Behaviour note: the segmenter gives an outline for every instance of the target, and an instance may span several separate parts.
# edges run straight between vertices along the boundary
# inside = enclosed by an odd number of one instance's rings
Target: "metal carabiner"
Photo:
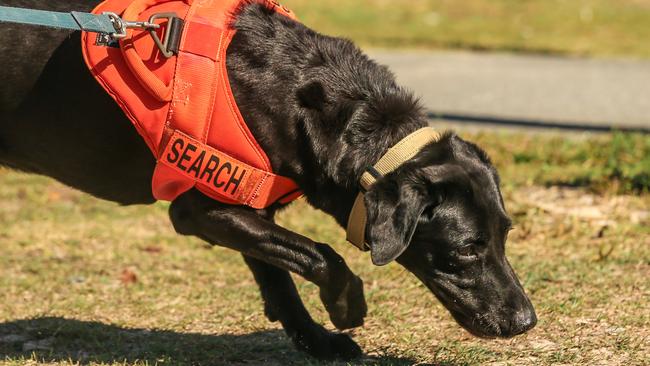
[[[126,33],[128,29],[146,29],[144,30],[158,29],[160,25],[147,21],[128,21],[121,19],[121,17],[115,13],[111,12],[104,12],[103,14],[108,16],[113,24],[116,32],[111,34],[111,38],[118,39],[126,37]]]
[[[147,21],[128,21],[124,20],[117,14],[113,12],[104,12],[102,14],[108,17],[112,24],[116,32],[98,34],[96,44],[106,46],[113,46],[121,39],[126,37],[128,29],[139,29],[152,30],[160,28],[160,25]]]
[[[122,19],[118,14],[111,12],[105,12],[101,14],[108,17],[116,32],[98,34],[96,42],[97,45],[113,47],[118,47],[119,40],[126,38],[128,29],[140,29],[147,30],[153,39],[155,44],[166,58],[170,58],[177,53],[177,49],[184,23],[176,14],[171,12],[154,14],[146,21],[127,21]],[[157,34],[156,30],[161,28],[160,24],[154,22],[159,19],[163,19],[167,20],[166,31],[162,40]]]

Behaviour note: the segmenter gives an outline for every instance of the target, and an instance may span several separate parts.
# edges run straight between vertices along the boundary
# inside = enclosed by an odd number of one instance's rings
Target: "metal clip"
[[[105,12],[102,14],[108,16],[116,32],[108,33],[102,33],[98,34],[96,42],[97,45],[108,46],[115,46],[119,40],[126,37],[128,29],[142,29],[149,30],[158,29],[160,25],[147,21],[125,21],[117,14],[113,12]]]
[[[147,21],[126,21],[120,18],[116,13],[110,12],[106,12],[102,14],[108,15],[116,31],[110,35],[115,39],[120,39],[126,37],[127,29],[144,29],[148,30],[160,28],[160,25]]]
[[[178,17],[176,13],[160,13],[154,14],[146,21],[125,21],[118,14],[111,12],[105,12],[101,15],[107,16],[116,32],[106,33],[98,33],[96,40],[96,45],[111,47],[119,47],[119,40],[127,37],[127,29],[140,29],[147,30],[150,34],[158,48],[165,57],[169,58],[173,56],[177,53],[184,24],[183,20]],[[158,35],[156,30],[161,28],[160,24],[154,22],[160,19],[167,20],[166,31],[162,40]]]

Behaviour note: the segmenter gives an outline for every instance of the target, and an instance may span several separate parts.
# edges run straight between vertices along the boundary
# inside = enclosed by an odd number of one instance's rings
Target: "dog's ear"
[[[412,182],[402,182],[388,177],[375,184],[365,195],[364,201],[367,211],[366,239],[370,247],[373,264],[380,266],[385,265],[394,260],[406,250],[416,229],[419,218],[428,205],[424,187]]]
[[[297,98],[299,103],[301,107],[315,110],[322,111],[325,105],[327,97],[326,92],[324,86],[320,82],[316,81],[312,81],[304,85],[298,89],[297,94]]]
[[[419,169],[408,174],[388,175],[377,181],[366,193],[364,199],[367,213],[366,234],[366,240],[370,247],[372,260],[374,264],[379,266],[388,264],[399,256],[408,248],[421,217],[425,211],[431,216],[446,199],[446,191],[449,185],[461,186],[468,178],[466,174],[459,166],[452,164],[444,164]]]

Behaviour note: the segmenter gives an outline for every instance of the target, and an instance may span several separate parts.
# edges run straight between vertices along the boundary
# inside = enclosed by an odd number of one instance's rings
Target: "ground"
[[[293,9],[304,23],[327,34],[349,37],[363,45],[378,47],[404,47],[514,51],[550,54],[602,56],[650,57],[650,50],[647,41],[650,36],[650,0],[462,0],[418,0],[400,1],[378,0],[332,0],[324,1],[302,0],[283,0],[284,4]]]
[[[346,259],[352,269],[364,279],[369,311],[365,326],[351,332],[367,354],[353,365],[400,365],[423,364],[446,365],[535,365],[568,364],[597,365],[643,365],[650,357],[650,201],[648,177],[650,173],[650,137],[637,135],[564,136],[510,133],[462,133],[486,148],[501,171],[506,205],[516,224],[507,244],[508,256],[536,307],[539,319],[538,327],[526,335],[503,341],[477,340],[461,329],[427,289],[400,266],[373,267],[368,256],[345,243],[343,233],[330,219],[299,201],[281,215],[280,223],[319,241],[331,243]],[[166,216],[167,203],[125,208],[81,194],[48,179],[4,170],[0,174],[0,365],[49,364],[163,365],[182,364],[225,365],[321,365],[294,349],[277,324],[266,321],[256,286],[239,255],[226,249],[210,248],[199,240],[176,236]],[[297,278],[299,289],[314,317],[332,329],[314,286]]]
[[[645,365],[650,354],[650,137],[639,135],[564,135],[496,133],[463,133],[487,149],[501,172],[506,205],[516,224],[507,244],[508,256],[537,309],[539,323],[533,331],[509,341],[477,340],[461,329],[422,284],[400,266],[373,267],[368,256],[345,243],[343,233],[330,219],[299,201],[280,216],[280,223],[319,241],[331,243],[364,280],[369,309],[365,326],[350,332],[365,350],[365,358],[351,365]],[[174,234],[166,214],[167,203],[125,208],[93,198],[43,178],[0,169],[0,365],[50,364],[59,365],[260,365],[322,365],[294,349],[278,325],[267,321],[251,274],[236,253]],[[650,0],[414,0],[407,2],[381,0],[329,1],[283,0],[307,24],[327,34],[347,36],[364,46],[383,47],[453,48],[586,56],[650,57]],[[314,317],[332,329],[314,286],[296,278],[301,294]]]

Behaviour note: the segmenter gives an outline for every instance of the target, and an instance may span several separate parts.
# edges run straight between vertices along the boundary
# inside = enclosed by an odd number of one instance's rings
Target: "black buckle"
[[[157,13],[150,17],[148,22],[153,24],[157,19],[167,19],[167,24],[165,34],[163,40],[160,39],[155,29],[149,29],[149,32],[155,43],[158,48],[165,57],[169,58],[177,54],[179,50],[181,38],[184,26],[184,22],[183,19],[179,18],[176,13]]]
[[[366,170],[367,174],[368,173],[376,179],[374,180],[378,180],[382,178],[384,176],[373,166],[369,166]]]
[[[383,176],[374,166],[371,166],[367,167],[363,174],[367,173],[377,180],[381,179]],[[365,194],[367,191],[360,182],[359,187],[361,192]]]

